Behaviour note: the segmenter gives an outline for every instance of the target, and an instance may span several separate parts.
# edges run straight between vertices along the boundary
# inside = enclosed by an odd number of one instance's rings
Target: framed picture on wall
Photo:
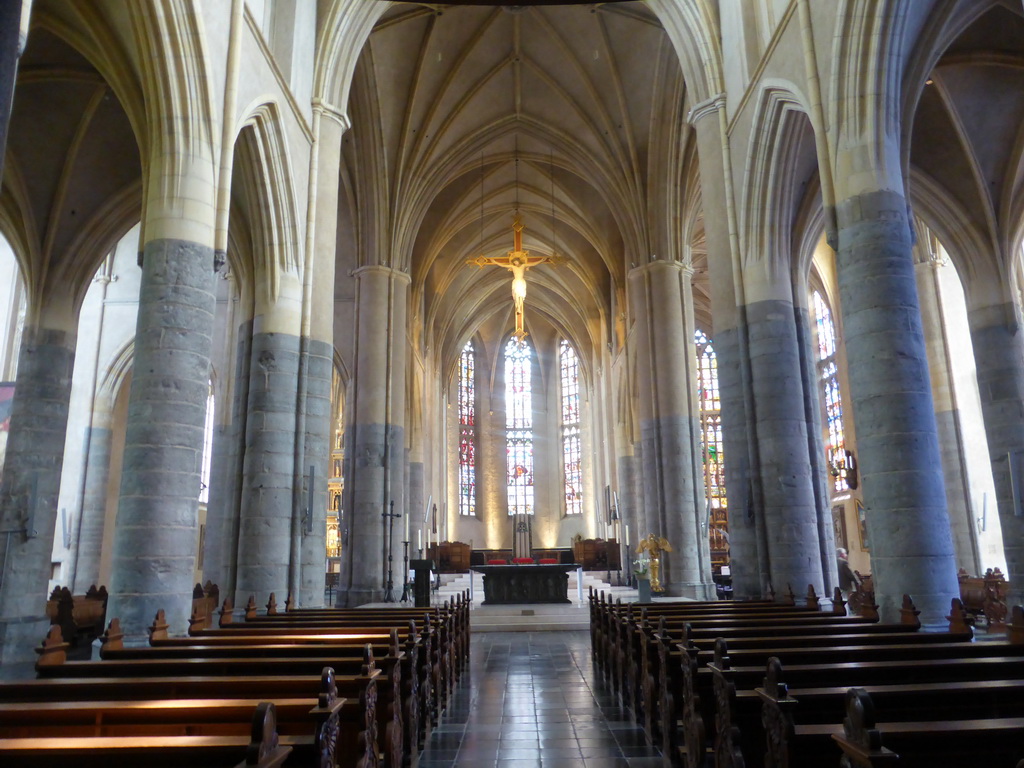
[[[838,548],[849,549],[847,541],[847,532],[845,520],[845,506],[841,504],[832,507],[832,519],[834,531],[835,545]]]
[[[857,515],[860,534],[861,548],[866,551],[870,550],[869,538],[866,523],[866,510],[861,500],[857,498],[856,503]]]

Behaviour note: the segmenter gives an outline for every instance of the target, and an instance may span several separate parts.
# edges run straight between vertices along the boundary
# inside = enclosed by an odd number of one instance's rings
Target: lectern
[[[414,559],[410,561],[410,567],[414,572],[414,606],[418,608],[422,607],[426,608],[430,606],[431,578],[431,572],[434,567],[434,563],[432,559]]]

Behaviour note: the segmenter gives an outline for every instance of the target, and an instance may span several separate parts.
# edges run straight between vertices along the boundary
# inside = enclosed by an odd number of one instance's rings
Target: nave
[[[435,729],[420,759],[419,768],[537,768],[661,768],[661,751],[647,745],[643,731],[627,711],[623,710],[593,670],[589,633],[585,631],[562,632],[492,632],[473,635],[469,672],[460,683],[447,713]]]

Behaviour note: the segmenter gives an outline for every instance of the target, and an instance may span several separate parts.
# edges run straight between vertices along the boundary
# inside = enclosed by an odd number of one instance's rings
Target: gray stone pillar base
[[[143,635],[159,609],[164,609],[172,633],[182,634],[188,630],[198,538],[198,498],[209,382],[215,300],[212,248],[195,242],[167,239],[145,243],[132,381],[128,412],[119,508],[116,523],[108,617],[118,617],[127,636]]]
[[[951,599],[959,594],[937,436],[926,351],[921,323],[905,197],[894,192],[879,191],[844,200],[837,208],[840,226],[837,262],[860,470],[871,548],[872,573],[882,621],[897,621],[903,593],[910,594],[920,611],[922,625],[940,624],[949,611]]]
[[[296,475],[296,411],[299,362],[299,337],[282,333],[253,333],[252,354],[248,392],[249,397],[238,542],[237,591],[241,594],[255,594],[259,603],[273,591],[282,604],[288,593],[293,531],[293,491]]]
[[[0,618],[16,628],[21,621],[34,622],[35,618],[44,615],[49,580],[71,389],[75,342],[74,333],[26,327],[19,355],[18,375],[11,413],[10,430],[0,492],[0,531],[12,531],[0,535]],[[14,654],[34,658],[31,649],[45,637],[45,630],[36,637],[30,630],[28,649],[3,646],[3,656]]]
[[[34,663],[38,657],[34,649],[39,647],[49,632],[51,624],[49,618],[44,615],[40,617],[27,617],[10,620],[0,619],[0,679],[29,679],[35,677]]]
[[[330,343],[313,339],[305,339],[306,365],[305,439],[303,472],[308,474],[310,466],[315,466],[316,477],[312,506],[312,532],[303,535],[301,549],[300,586],[298,599],[300,607],[318,607],[324,604],[326,556],[327,480],[329,476],[329,465],[332,422],[333,347]],[[304,493],[310,493],[307,486]]]

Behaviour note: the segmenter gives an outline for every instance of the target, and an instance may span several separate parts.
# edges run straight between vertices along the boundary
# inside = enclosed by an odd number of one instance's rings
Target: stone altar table
[[[568,572],[576,570],[578,566],[574,564],[545,565],[527,564],[474,566],[470,569],[482,574],[485,598],[482,605],[497,604],[562,603],[572,603],[567,594],[568,584]]]

